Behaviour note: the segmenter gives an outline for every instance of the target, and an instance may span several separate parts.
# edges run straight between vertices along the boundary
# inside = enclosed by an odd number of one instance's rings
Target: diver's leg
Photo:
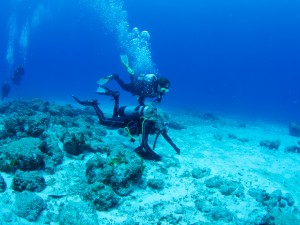
[[[122,89],[129,92],[133,92],[133,84],[131,83],[126,83],[116,74],[115,74],[113,79],[117,80],[116,81]]]
[[[97,100],[86,101],[82,101],[77,98],[74,96],[72,96],[78,103],[84,106],[92,106],[94,109],[96,113],[99,120],[100,124],[111,127],[118,128],[122,128],[126,126],[125,122],[121,119],[115,118],[106,118],[103,113],[101,109],[99,108]],[[119,105],[118,101],[119,102],[117,97],[117,105],[118,103]]]
[[[124,121],[120,118],[115,118],[117,117],[111,118],[106,118],[103,113],[101,109],[97,106],[99,105],[93,105],[93,107],[95,110],[101,124],[109,127],[118,128],[124,128],[126,125]]]
[[[104,120],[105,122],[105,117],[103,113],[99,107],[98,104],[97,100],[83,101],[79,100],[77,97],[73,96],[72,96],[78,103],[84,106],[92,106],[95,110],[101,124],[102,124]]]
[[[117,121],[105,118],[105,117],[101,109],[99,108],[97,100],[86,101],[82,101],[77,98],[73,95],[72,96],[80,105],[87,106],[92,106],[94,109],[101,124],[106,126],[115,127],[122,127],[123,125],[122,121]]]

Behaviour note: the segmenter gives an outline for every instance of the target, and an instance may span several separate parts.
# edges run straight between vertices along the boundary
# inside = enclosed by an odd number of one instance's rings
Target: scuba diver
[[[22,79],[23,75],[24,77],[25,71],[24,67],[20,66],[17,66],[17,67],[14,72],[11,78],[12,82],[16,85],[19,86],[21,83]]]
[[[72,96],[78,103],[84,106],[92,106],[95,110],[101,124],[109,127],[118,128],[124,128],[127,132],[133,142],[134,142],[132,135],[137,135],[142,134],[142,138],[141,145],[135,149],[135,152],[145,159],[148,159],[157,161],[161,160],[161,156],[154,152],[156,142],[160,134],[164,137],[167,142],[173,147],[177,154],[180,154],[180,150],[173,142],[167,133],[168,123],[165,122],[163,117],[167,117],[168,115],[158,114],[156,108],[151,107],[143,105],[135,106],[127,106],[119,107],[119,95],[116,91],[113,96],[114,100],[114,107],[113,114],[112,118],[106,118],[103,113],[101,109],[99,108],[97,100],[85,101],[80,100],[74,96]],[[152,149],[148,143],[148,139],[149,135],[153,135],[156,134],[156,137]]]
[[[125,55],[121,55],[121,61],[124,67],[126,68],[131,80],[130,83],[126,83],[116,74],[112,74],[100,79],[98,82],[99,86],[96,93],[110,95],[114,93],[111,90],[103,86],[110,81],[114,79],[119,84],[121,88],[133,94],[138,96],[138,101],[140,105],[144,105],[145,98],[154,98],[154,102],[160,103],[164,94],[168,92],[170,87],[170,81],[166,78],[162,78],[164,77],[159,78],[154,74],[135,74],[133,69],[129,66],[128,57]]]
[[[2,100],[3,102],[4,98],[8,97],[8,95],[10,92],[11,88],[8,82],[7,81],[3,81],[5,82],[2,84]]]
[[[15,85],[19,86],[21,83],[22,79],[23,75],[24,77],[25,71],[24,67],[20,66],[17,66],[12,75],[10,78]],[[11,87],[8,81],[4,81],[2,85],[2,100],[3,102],[4,98],[7,98],[11,90]]]

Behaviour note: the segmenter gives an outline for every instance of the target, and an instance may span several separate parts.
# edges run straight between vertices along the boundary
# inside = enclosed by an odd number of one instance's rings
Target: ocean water
[[[124,224],[153,224],[170,225],[210,224],[223,225],[260,224],[293,225],[300,224],[300,188],[299,184],[300,144],[300,0],[256,0],[26,0],[0,0],[0,84],[6,81],[11,85],[11,91],[0,106],[0,224],[14,225],[49,224]],[[112,102],[109,97],[96,94],[98,79],[114,72],[129,82],[129,77],[120,60],[120,55],[127,55],[131,67],[138,73],[153,73],[170,79],[171,87],[159,106],[170,115],[168,134],[177,147],[175,152],[165,135],[157,136],[150,134],[147,143],[162,157],[160,161],[142,159],[135,151],[140,145],[146,129],[140,129],[141,135],[132,137],[125,128],[112,129],[99,124],[95,112],[82,107],[70,96],[75,95],[82,100],[97,99],[105,115],[111,112]],[[112,89],[121,91],[121,105],[137,104],[136,97],[123,91],[112,81],[108,86]],[[11,78],[18,64],[26,70],[20,85],[13,84]],[[64,103],[73,103],[75,109]]]
[[[236,114],[280,120],[300,122],[300,62],[300,2],[295,0],[288,1],[270,0],[255,1],[245,0],[213,1],[201,0],[174,1],[146,0],[141,1],[127,0],[78,0],[73,1],[13,0],[0,2],[0,82],[8,80],[17,64],[25,67],[26,73],[20,86],[13,86],[8,99],[25,98],[40,98],[65,101],[72,101],[70,95],[75,94],[84,98],[102,98],[95,94],[97,79],[111,73],[116,73],[128,80],[128,75],[120,62],[119,54],[128,54],[136,70],[143,72],[154,72],[171,80],[171,90],[164,98],[163,105],[178,108],[213,111],[230,114]],[[122,93],[124,102],[135,102],[129,94]],[[111,83],[113,88],[119,88]]]

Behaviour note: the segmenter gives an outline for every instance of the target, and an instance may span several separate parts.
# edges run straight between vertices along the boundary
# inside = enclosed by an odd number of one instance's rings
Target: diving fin
[[[126,69],[127,71],[130,75],[134,75],[134,70],[129,66],[129,62],[128,57],[127,55],[120,55],[121,61],[123,65]]]
[[[107,94],[108,93],[108,89],[104,87],[101,86],[100,85],[96,91],[98,94]]]
[[[121,60],[122,64],[126,67],[129,67],[129,63],[128,56],[126,55],[120,55]]]
[[[105,85],[107,83],[113,79],[114,77],[114,75],[109,75],[105,77],[99,79],[97,83],[101,86]]]
[[[105,87],[101,86],[99,86],[96,92],[99,94],[104,95],[112,96],[114,98],[118,98],[120,94],[119,91],[113,91]]]

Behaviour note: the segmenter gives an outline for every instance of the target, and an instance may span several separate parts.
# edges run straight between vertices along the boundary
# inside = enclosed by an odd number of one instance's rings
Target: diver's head
[[[169,123],[169,117],[166,113],[162,111],[157,109],[156,107],[148,106],[144,106],[143,113],[143,118],[146,120],[151,121],[155,123],[155,127],[159,130],[163,131],[167,131]]]
[[[144,106],[143,109],[143,117],[148,120],[154,121],[157,120],[157,108],[149,106]]]
[[[157,89],[158,89],[157,91],[162,94],[163,94],[169,91],[170,83],[170,81],[166,78],[160,77],[162,78],[158,78],[158,85]]]

